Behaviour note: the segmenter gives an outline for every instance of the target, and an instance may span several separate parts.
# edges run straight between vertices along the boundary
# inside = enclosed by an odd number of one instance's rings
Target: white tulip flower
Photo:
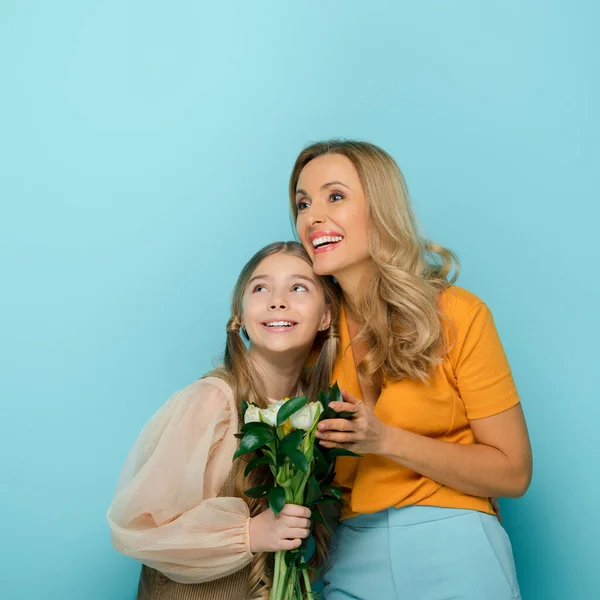
[[[302,408],[290,416],[290,420],[292,425],[295,429],[299,429],[307,431],[312,427],[322,412],[322,404],[319,402],[312,402],[307,404]]]
[[[281,407],[286,402],[283,400],[274,402],[268,407],[260,410],[260,420],[265,423],[271,426],[277,426],[277,416],[278,412]]]
[[[246,410],[244,416],[244,422],[245,424],[253,422],[261,422],[260,415],[260,410],[257,406],[253,405],[249,405]]]

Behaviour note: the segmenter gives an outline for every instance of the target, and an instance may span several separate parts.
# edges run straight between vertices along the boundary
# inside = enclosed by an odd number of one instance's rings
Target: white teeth
[[[323,244],[328,243],[332,243],[337,242],[342,240],[344,238],[341,236],[324,236],[315,239],[312,241],[313,247],[317,247]]]
[[[293,326],[293,323],[285,321],[275,321],[271,322],[268,322],[265,324],[269,327],[283,327],[281,326],[289,327]]]

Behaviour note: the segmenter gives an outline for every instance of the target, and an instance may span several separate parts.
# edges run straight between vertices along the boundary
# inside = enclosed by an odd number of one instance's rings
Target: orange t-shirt
[[[439,309],[450,321],[443,320],[444,335],[452,347],[444,360],[435,370],[427,383],[408,379],[397,382],[386,382],[377,401],[374,412],[384,423],[447,442],[473,444],[475,440],[468,420],[493,416],[520,403],[512,375],[489,309],[479,298],[464,289],[453,286],[442,292]],[[488,499],[469,495],[438,483],[387,458],[368,454],[360,458],[339,458],[336,465],[337,481],[344,491],[345,503],[342,510],[342,519],[365,513],[373,513],[387,508],[420,505],[470,509],[493,513]],[[342,308],[340,320],[340,348],[332,379],[354,396],[361,399],[361,392],[356,372],[345,315]]]

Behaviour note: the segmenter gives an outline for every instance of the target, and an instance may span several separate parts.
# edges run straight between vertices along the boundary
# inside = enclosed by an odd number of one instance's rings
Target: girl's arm
[[[147,425],[140,435],[125,464],[115,496],[107,515],[114,545],[118,551],[164,573],[173,580],[183,583],[196,583],[220,578],[240,570],[252,560],[249,539],[249,513],[247,505],[241,498],[216,497],[228,474],[236,442],[233,436],[231,399],[227,396],[228,386],[207,379],[198,381],[172,397]]]

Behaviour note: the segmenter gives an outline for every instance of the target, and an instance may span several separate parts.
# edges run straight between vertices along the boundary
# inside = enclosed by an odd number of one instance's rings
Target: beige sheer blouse
[[[239,571],[251,562],[253,556],[249,544],[249,511],[244,499],[218,496],[228,478],[237,444],[238,418],[231,388],[219,378],[208,377],[199,380],[172,396],[148,423],[137,440],[126,462],[117,486],[116,494],[107,514],[115,549],[167,575],[169,579],[181,583],[197,583],[215,580]]]

